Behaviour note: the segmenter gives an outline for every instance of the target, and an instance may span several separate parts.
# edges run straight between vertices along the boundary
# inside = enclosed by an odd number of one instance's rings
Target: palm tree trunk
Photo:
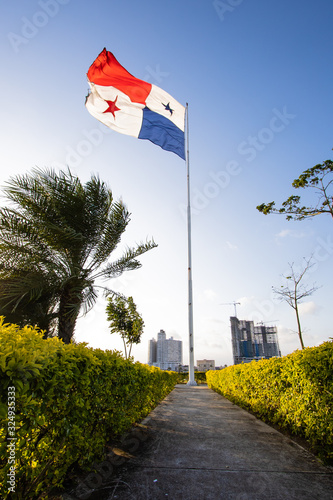
[[[59,316],[58,335],[58,337],[66,344],[70,344],[71,341],[73,336],[76,322],[76,318],[68,318],[64,317],[60,318]]]
[[[71,341],[73,336],[77,318],[79,313],[80,305],[81,305],[80,294],[70,286],[65,287],[62,294],[60,298],[59,306],[58,321],[58,337],[63,340],[64,344],[69,344]]]

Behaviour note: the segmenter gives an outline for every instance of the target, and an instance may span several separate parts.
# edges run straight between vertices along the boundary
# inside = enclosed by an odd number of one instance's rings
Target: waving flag
[[[87,74],[91,90],[86,99],[86,106],[91,115],[115,131],[142,139],[146,139],[158,145],[165,150],[174,152],[185,160],[184,134],[185,120],[185,108],[166,92],[154,85],[136,78],[120,65],[112,53],[104,49],[90,67]]]

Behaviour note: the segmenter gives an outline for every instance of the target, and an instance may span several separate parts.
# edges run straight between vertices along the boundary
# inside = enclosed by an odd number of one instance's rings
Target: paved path
[[[122,471],[119,486],[108,498],[126,500],[314,500],[333,500],[333,469],[325,467],[312,455],[288,438],[216,393],[205,386],[190,387],[179,384],[167,397],[144,421],[149,429],[149,438],[136,453],[136,458],[130,460]]]

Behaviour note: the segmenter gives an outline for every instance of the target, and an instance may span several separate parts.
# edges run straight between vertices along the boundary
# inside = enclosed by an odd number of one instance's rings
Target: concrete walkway
[[[314,500],[333,500],[333,469],[322,466],[315,457],[285,436],[238,407],[205,386],[190,387],[178,384],[169,395],[143,422],[148,428],[149,438],[123,468],[119,480],[118,486],[108,498],[126,500]]]

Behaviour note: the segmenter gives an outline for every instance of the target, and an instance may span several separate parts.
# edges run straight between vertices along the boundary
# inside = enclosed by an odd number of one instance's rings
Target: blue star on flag
[[[170,111],[171,116],[172,115],[174,110],[170,108],[170,103],[169,103],[166,105],[162,103],[163,107],[164,106],[166,111]]]

